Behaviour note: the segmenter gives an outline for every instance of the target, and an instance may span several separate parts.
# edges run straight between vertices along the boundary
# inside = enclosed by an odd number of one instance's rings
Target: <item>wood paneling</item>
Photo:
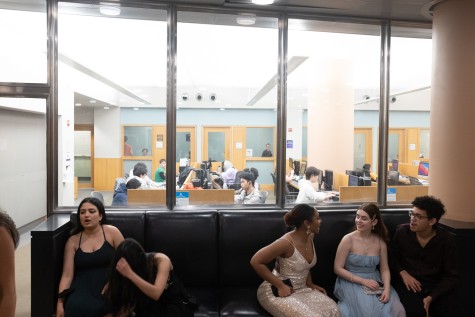
[[[223,190],[211,189],[209,190],[177,190],[177,192],[189,192],[189,201],[190,205],[205,204],[234,204],[234,190]],[[128,205],[165,205],[166,190],[158,190],[138,189],[136,190],[128,190]]]
[[[104,190],[111,191],[114,189],[115,179],[123,176],[121,170],[122,164],[122,160],[119,158],[94,158],[94,190]]]

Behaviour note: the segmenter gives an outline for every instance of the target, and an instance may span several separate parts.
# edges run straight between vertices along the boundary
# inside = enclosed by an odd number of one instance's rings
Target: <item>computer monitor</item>
[[[295,159],[293,163],[294,167],[294,174],[296,175],[300,175],[300,162],[296,160]]]
[[[418,168],[418,176],[428,177],[429,175],[429,162],[420,162]]]
[[[388,174],[388,185],[393,186],[394,186],[398,185],[399,179],[399,172],[397,171],[389,171]]]
[[[325,190],[331,191],[332,189],[333,191],[333,171],[331,170],[325,170],[324,184]]]
[[[349,179],[348,186],[358,186],[359,178],[358,176],[353,175],[349,175]]]
[[[323,171],[319,169],[317,169],[317,177],[318,189],[321,190],[322,188],[322,187],[324,180]]]
[[[307,164],[307,162],[305,161],[301,161],[300,164],[300,171],[299,171],[301,175],[305,175]]]

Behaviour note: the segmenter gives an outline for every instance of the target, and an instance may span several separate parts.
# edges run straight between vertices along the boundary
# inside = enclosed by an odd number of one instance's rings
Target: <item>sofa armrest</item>
[[[61,277],[65,244],[69,236],[71,225],[69,218],[69,214],[58,214],[50,217],[36,227],[31,232],[31,317],[38,317],[53,316],[55,313],[59,281]]]

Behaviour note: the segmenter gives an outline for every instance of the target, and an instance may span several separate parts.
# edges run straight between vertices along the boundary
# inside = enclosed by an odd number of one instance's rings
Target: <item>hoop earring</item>
[[[311,231],[309,226],[307,226],[306,234],[309,235],[311,234]]]

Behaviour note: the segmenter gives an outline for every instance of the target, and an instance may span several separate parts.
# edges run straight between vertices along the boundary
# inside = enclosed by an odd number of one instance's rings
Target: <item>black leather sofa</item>
[[[118,227],[125,237],[130,237],[139,241],[147,251],[159,251],[168,255],[172,260],[175,270],[187,287],[197,298],[200,304],[194,316],[269,316],[259,305],[256,298],[257,287],[262,281],[251,268],[249,261],[253,254],[262,247],[270,243],[288,231],[283,221],[284,210],[216,210],[211,209],[191,211],[107,211],[108,222]],[[70,214],[52,216],[32,231],[32,317],[54,316],[57,290],[62,268],[63,250],[71,228]],[[333,271],[333,263],[337,246],[342,237],[351,230],[354,224],[355,209],[350,210],[320,210],[322,224],[320,234],[315,237],[317,263],[312,272],[315,283],[324,287],[331,295],[336,277]],[[408,221],[407,209],[383,210],[383,219],[392,235],[397,225]]]

